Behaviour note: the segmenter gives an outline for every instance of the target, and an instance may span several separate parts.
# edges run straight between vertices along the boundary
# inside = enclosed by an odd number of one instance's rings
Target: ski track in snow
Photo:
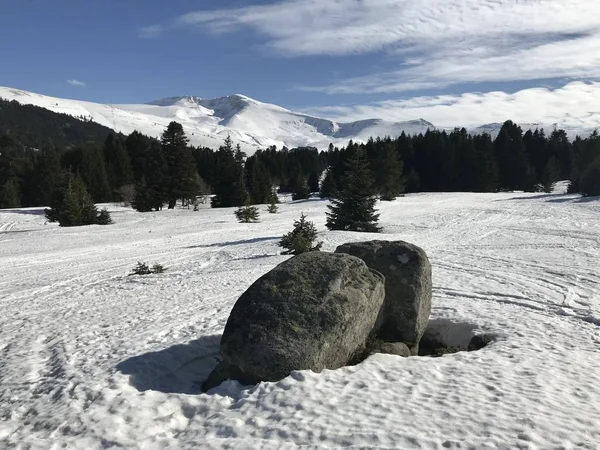
[[[9,232],[15,227],[16,223],[17,222],[11,222],[7,223],[0,223],[0,233],[5,232]]]
[[[600,449],[600,201],[583,202],[573,196],[521,194],[456,194],[413,194],[389,203],[380,203],[382,235],[324,231],[326,201],[284,203],[276,216],[262,211],[260,224],[237,224],[232,209],[192,211],[184,209],[143,214],[109,204],[115,225],[62,229],[46,222],[37,209],[0,212],[0,449],[59,449],[302,448],[549,449]],[[315,223],[328,252],[345,242],[372,239],[402,239],[424,247],[435,271],[432,323],[445,325],[454,339],[468,339],[474,331],[495,334],[496,341],[479,352],[461,353],[434,359],[376,355],[357,366],[316,374],[308,371],[296,372],[281,381],[246,387],[230,381],[204,395],[198,387],[217,363],[219,338],[235,300],[252,282],[288,257],[279,255],[278,241],[302,211]],[[164,264],[168,272],[143,277],[127,275],[137,261]]]

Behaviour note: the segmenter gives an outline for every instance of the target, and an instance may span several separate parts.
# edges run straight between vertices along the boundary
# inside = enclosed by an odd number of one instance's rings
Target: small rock
[[[485,334],[481,334],[479,335],[475,335],[471,340],[468,345],[468,351],[476,351],[482,349],[494,341],[493,336]]]
[[[372,349],[371,354],[378,353],[395,355],[403,357],[407,357],[412,356],[411,351],[405,343],[399,342],[391,343],[383,342],[376,346]]]

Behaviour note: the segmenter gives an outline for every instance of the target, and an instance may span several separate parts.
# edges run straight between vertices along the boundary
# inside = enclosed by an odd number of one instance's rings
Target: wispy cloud
[[[86,83],[85,82],[74,79],[70,79],[66,81],[68,82],[67,83],[73,86],[82,87],[86,87]]]
[[[398,92],[479,81],[503,81],[566,77],[585,79],[600,79],[600,3],[596,0],[339,0],[332,1],[311,0],[281,0],[275,3],[232,9],[191,12],[175,18],[167,24],[148,27],[139,35],[156,36],[170,29],[194,27],[215,34],[234,32],[243,28],[253,30],[264,39],[263,48],[276,56],[295,57],[319,55],[344,55],[383,52],[397,69],[322,86],[309,86],[303,88],[330,93],[369,93]]]
[[[404,100],[393,100],[354,106],[317,107],[305,109],[305,113],[328,118],[342,122],[349,122],[372,117],[392,121],[402,121],[423,118],[440,127],[453,127],[458,126],[475,127],[488,123],[502,122],[508,119],[521,123],[538,123],[548,127],[554,124],[574,132],[588,132],[598,127],[600,120],[600,112],[598,108],[600,101],[600,83],[573,82],[557,89],[537,88],[527,89],[511,94],[503,92],[469,93],[455,96],[451,95],[416,97]]]
[[[159,25],[151,25],[138,29],[137,33],[139,38],[146,39],[151,39],[160,37],[166,30],[165,26]]]

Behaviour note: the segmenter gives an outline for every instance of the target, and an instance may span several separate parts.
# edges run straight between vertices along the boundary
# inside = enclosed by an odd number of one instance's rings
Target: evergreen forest
[[[180,124],[172,121],[158,140],[135,132],[125,136],[93,122],[54,113],[46,109],[0,100],[0,208],[51,206],[57,202],[56,197],[76,180],[78,188],[87,192],[94,203],[125,202],[142,212],[174,207],[178,201],[188,206],[211,194],[212,207],[234,207],[273,203],[273,189],[291,193],[295,200],[308,198],[312,194],[335,199],[353,194],[346,185],[356,177],[348,172],[355,164],[360,164],[362,184],[370,195],[384,201],[393,199],[404,193],[427,192],[492,192],[512,190],[550,192],[557,180],[570,180],[569,191],[586,195],[600,195],[600,134],[570,139],[563,129],[524,131],[512,121],[505,122],[495,139],[488,134],[472,135],[462,128],[451,131],[433,130],[415,136],[377,137],[362,145],[351,141],[342,149],[331,145],[326,152],[313,148],[265,148],[248,157],[228,137],[218,149],[191,146]]]

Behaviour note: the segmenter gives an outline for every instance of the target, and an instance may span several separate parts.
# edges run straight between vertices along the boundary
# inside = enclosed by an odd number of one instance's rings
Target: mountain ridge
[[[394,138],[403,133],[416,134],[439,128],[422,118],[398,122],[393,122],[377,118],[368,118],[352,122],[341,122],[292,111],[277,105],[261,102],[241,94],[208,99],[191,95],[168,97],[141,104],[103,104],[85,101],[57,98],[9,87],[0,87],[0,97],[10,101],[15,100],[22,104],[30,104],[75,117],[93,121],[119,132],[126,134],[136,131],[154,137],[159,137],[170,121],[177,121],[181,123],[192,145],[218,148],[228,135],[249,154],[274,145],[279,148],[285,146],[289,148],[308,146],[325,149],[331,144],[342,147],[351,139],[356,142],[365,142],[370,138],[390,136]],[[494,135],[499,131],[501,123],[483,125],[469,131],[484,132]],[[525,124],[530,128],[541,126],[540,124]]]

